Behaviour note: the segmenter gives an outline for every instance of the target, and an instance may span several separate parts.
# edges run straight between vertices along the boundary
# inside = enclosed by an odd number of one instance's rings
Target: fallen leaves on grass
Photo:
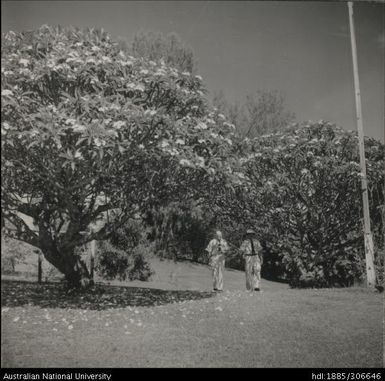
[[[177,303],[184,304],[189,301],[212,297],[212,292],[204,292],[187,290],[179,291],[173,291],[147,288],[116,286],[97,284],[91,288],[85,291],[70,295],[62,283],[49,283],[41,284],[23,281],[3,280],[1,294],[2,301],[2,305],[7,307],[2,308],[2,313],[6,313],[10,307],[27,306],[38,306],[44,308],[64,308],[88,310],[101,310],[138,307],[139,306],[147,306],[162,305],[172,303]],[[133,313],[138,314],[141,312],[135,309]]]

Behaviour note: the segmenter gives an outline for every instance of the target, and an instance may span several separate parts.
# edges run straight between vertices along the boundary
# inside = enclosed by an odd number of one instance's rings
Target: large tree
[[[315,123],[304,123],[285,130],[283,133],[240,141],[238,149],[242,158],[245,180],[234,193],[222,192],[221,197],[217,194],[213,199],[218,215],[230,222],[235,220],[244,227],[252,227],[258,232],[261,239],[267,242],[269,253],[265,262],[271,269],[285,275],[294,286],[314,286],[318,287],[350,285],[365,274],[364,257],[364,243],[359,160],[356,133],[345,131],[328,122],[322,121]],[[376,263],[379,277],[383,269],[384,232],[383,219],[384,197],[384,145],[374,139],[366,138],[365,143],[371,220],[376,250]]]
[[[8,32],[2,39],[2,198],[3,226],[8,235],[26,242],[41,249],[46,259],[63,273],[70,284],[77,287],[89,283],[89,272],[74,248],[93,240],[106,239],[112,231],[123,225],[129,218],[153,205],[165,204],[171,200],[179,200],[201,194],[199,190],[222,166],[230,146],[233,127],[218,114],[208,109],[201,78],[169,67],[162,61],[150,61],[129,56],[104,31],[42,26],[36,31],[25,33]],[[100,221],[98,228],[90,228]]]

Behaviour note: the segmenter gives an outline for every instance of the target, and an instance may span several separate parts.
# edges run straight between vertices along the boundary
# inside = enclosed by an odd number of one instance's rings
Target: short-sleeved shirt
[[[223,254],[227,252],[229,247],[228,246],[227,242],[223,239],[219,240],[215,238],[209,242],[209,243],[206,249],[208,252],[210,256],[214,256]]]
[[[251,241],[250,239],[247,239],[242,242],[240,249],[240,251],[245,255],[251,255],[256,254],[258,258],[261,256],[262,256],[262,246],[258,240],[253,238],[254,252],[253,254],[252,248]]]

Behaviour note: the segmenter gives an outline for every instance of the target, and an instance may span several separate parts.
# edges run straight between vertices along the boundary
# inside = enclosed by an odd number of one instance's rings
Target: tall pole
[[[358,71],[357,54],[355,34],[353,14],[353,4],[350,0],[348,3],[349,15],[350,30],[353,66],[354,80],[356,107],[357,126],[359,142],[360,165],[361,169],[361,184],[363,203],[364,229],[364,239],[366,265],[367,287],[374,287],[376,282],[376,277],[374,265],[374,248],[370,222],[369,205],[366,168],[363,125],[361,100]]]

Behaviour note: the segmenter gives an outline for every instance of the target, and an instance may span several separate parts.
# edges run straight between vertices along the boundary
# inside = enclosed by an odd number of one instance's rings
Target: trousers
[[[216,255],[211,258],[211,263],[213,279],[213,288],[219,290],[223,290],[223,273],[225,265],[225,259],[224,255]]]
[[[254,290],[255,288],[259,288],[260,284],[261,276],[261,265],[260,260],[258,256],[245,256],[245,263],[246,285],[246,289],[249,290]]]

